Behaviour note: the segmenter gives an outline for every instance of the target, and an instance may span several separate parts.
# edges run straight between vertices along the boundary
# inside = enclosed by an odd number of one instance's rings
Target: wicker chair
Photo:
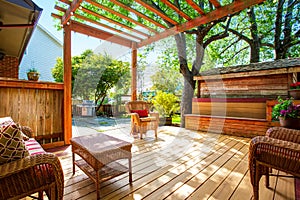
[[[126,111],[130,116],[131,114],[131,134],[135,134],[140,133],[140,137],[142,140],[142,135],[146,133],[149,130],[154,130],[155,132],[155,136],[157,139],[157,132],[159,121],[159,115],[158,113],[150,112],[150,104],[144,101],[130,101],[125,104]],[[143,113],[146,115],[140,115],[142,114],[138,112],[140,111],[147,111]]]
[[[266,175],[266,187],[269,187],[269,173],[272,168],[288,173],[297,177],[300,177],[300,130],[289,129],[280,127],[274,127],[267,130],[266,136],[258,136],[252,139],[250,143],[249,152],[249,164],[251,183],[253,187],[254,200],[259,200],[259,182],[262,175]]]
[[[54,200],[63,199],[64,179],[62,167],[58,157],[53,154],[49,153],[33,154],[24,158],[0,165],[0,200],[15,199],[19,199],[33,194],[38,192],[38,199],[43,199],[43,192],[44,190],[49,199]],[[22,127],[22,132],[27,134],[30,137],[31,128],[27,127]],[[34,142],[35,141],[37,145],[39,145],[33,138],[29,139]],[[41,146],[42,151],[44,152]]]

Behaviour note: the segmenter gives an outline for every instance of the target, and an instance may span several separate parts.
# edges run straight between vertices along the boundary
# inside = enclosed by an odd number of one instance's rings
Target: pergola
[[[71,78],[72,74],[71,59],[71,31],[77,32],[124,46],[128,47],[132,49],[132,70],[131,99],[136,100],[137,96],[136,91],[137,83],[136,78],[137,56],[137,49],[162,39],[191,29],[203,24],[209,23],[224,17],[229,16],[252,6],[263,2],[265,0],[236,0],[228,1],[214,0],[196,1],[190,0],[180,1],[181,6],[179,6],[177,1],[163,0],[149,1],[151,0],[135,0],[131,1],[119,0],[58,0],[66,5],[64,6],[55,6],[55,8],[60,14],[52,14],[52,16],[61,20],[61,24],[64,30],[64,127],[65,143],[69,144],[69,140],[72,136],[71,95]],[[144,14],[146,10],[151,11],[151,14]],[[119,11],[127,11],[126,15]]]

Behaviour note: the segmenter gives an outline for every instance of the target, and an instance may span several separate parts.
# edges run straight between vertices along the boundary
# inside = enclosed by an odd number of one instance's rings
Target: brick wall
[[[5,56],[3,60],[0,61],[0,77],[14,78],[18,79],[18,58],[9,56]]]

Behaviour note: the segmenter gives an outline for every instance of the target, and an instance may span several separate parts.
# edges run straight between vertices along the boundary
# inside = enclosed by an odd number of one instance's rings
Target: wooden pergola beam
[[[73,0],[73,1],[67,10],[62,18],[62,23],[63,25],[67,24],[67,23],[75,11],[80,5],[83,0]]]
[[[132,23],[144,28],[153,33],[159,33],[154,29],[149,27],[133,19],[118,12],[114,10],[100,4],[94,1],[90,0],[86,0],[86,2],[90,3],[90,4],[107,11],[117,16],[127,20],[127,21],[132,22]]]
[[[131,78],[131,100],[137,100],[137,47],[136,43],[132,43],[132,66],[131,70],[132,68],[131,75],[132,75]]]
[[[144,38],[138,37],[136,35],[130,34],[126,32],[124,32],[118,29],[111,27],[107,25],[91,19],[80,15],[75,13],[73,16],[84,21],[86,21],[94,24],[99,26],[110,30],[114,32],[121,33],[119,34],[125,35],[138,40],[140,41]],[[67,10],[59,6],[55,5],[55,9],[61,11],[61,12],[65,12]],[[52,17],[56,18],[61,19],[61,16],[51,13]],[[125,37],[122,38],[126,39]]]
[[[82,11],[101,19],[105,20],[110,23],[114,24],[121,27],[133,32],[138,33],[136,34],[142,35],[146,37],[150,37],[151,36],[145,33],[134,29],[121,23],[106,17],[100,14],[83,7],[81,7],[81,9]],[[68,0],[60,0],[58,1],[62,2],[71,6],[71,2]],[[99,6],[95,4],[94,6]],[[87,1],[89,0],[85,0]]]
[[[144,19],[161,28],[165,29],[168,27],[152,19],[140,12],[136,10],[135,10],[121,2],[117,0],[110,0],[110,1],[119,6],[127,10]]]
[[[110,23],[114,24],[121,27],[133,32],[138,33],[136,34],[142,35],[146,37],[150,37],[151,36],[145,33],[132,28],[121,23],[106,17],[102,15],[90,10],[83,7],[82,10],[82,11],[92,15],[101,19],[103,19]]]
[[[63,57],[64,63],[63,61],[64,67],[64,99],[63,97],[64,105],[64,111],[63,109],[64,115],[63,119],[64,121],[64,140],[65,144],[70,144],[70,138],[72,138],[72,107],[71,109],[72,101],[72,86],[71,88],[72,82],[72,73],[71,52],[71,30],[69,25],[65,25],[64,28],[64,44],[63,53],[64,51]]]
[[[72,21],[71,20],[70,26],[71,30],[75,31],[76,32],[91,36],[99,39],[108,41],[124,46],[131,48],[132,46],[132,42],[135,42],[113,34],[98,29],[78,22]]]
[[[232,3],[227,5],[210,12],[203,16],[200,16],[182,24],[178,25],[175,26],[159,34],[153,36],[138,43],[138,48],[142,47],[157,41],[164,38],[189,30],[197,26],[211,22],[221,18],[235,13],[245,9],[253,5],[258,4],[263,2],[265,0],[237,0],[239,1],[235,1]]]
[[[221,7],[220,2],[219,4],[218,0],[208,0],[215,6],[213,7],[217,8]]]
[[[205,12],[201,9],[203,8],[201,8],[192,0],[186,0],[187,3],[201,15],[205,15]]]
[[[133,0],[138,3],[150,11],[156,14],[162,18],[163,19],[169,22],[174,25],[178,24],[179,23],[169,17],[167,16],[163,13],[157,9],[153,6],[149,5],[148,3],[143,0]]]
[[[190,19],[191,21],[191,17],[187,15],[187,14],[182,11],[176,6],[174,4],[167,0],[159,0],[162,2],[172,9],[176,12],[182,17],[189,21]]]

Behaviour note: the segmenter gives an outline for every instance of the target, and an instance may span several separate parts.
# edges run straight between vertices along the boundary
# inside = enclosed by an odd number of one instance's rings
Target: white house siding
[[[63,46],[61,41],[56,38],[42,26],[39,23],[34,31],[26,50],[23,57],[19,67],[19,79],[27,79],[27,70],[33,67],[37,69],[40,73],[40,81],[48,81],[53,82],[54,80],[52,76],[51,69],[55,66],[57,57],[62,57],[63,50]]]

